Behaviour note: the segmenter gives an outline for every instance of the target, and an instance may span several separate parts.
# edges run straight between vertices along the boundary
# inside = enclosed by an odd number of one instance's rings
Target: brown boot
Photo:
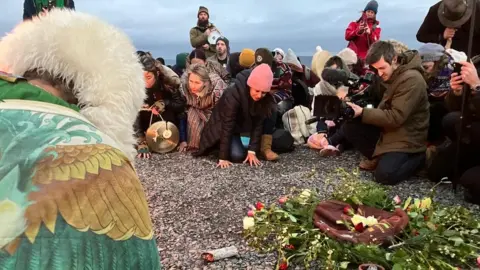
[[[361,170],[370,171],[372,171],[376,169],[378,163],[378,159],[376,158],[370,160],[366,158],[365,158],[360,162],[359,166]]]
[[[275,161],[279,159],[279,158],[278,154],[277,154],[271,150],[272,144],[272,135],[262,135],[261,142],[261,155],[268,161]]]

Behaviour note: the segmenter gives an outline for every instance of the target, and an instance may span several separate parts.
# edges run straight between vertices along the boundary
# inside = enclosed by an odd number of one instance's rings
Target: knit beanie
[[[365,12],[369,10],[373,11],[376,15],[378,11],[378,6],[379,6],[377,1],[373,0],[369,2],[368,3],[365,8],[364,11]]]
[[[242,67],[246,68],[250,68],[255,62],[255,52],[251,49],[246,48],[241,51],[239,58],[239,63]]]
[[[289,48],[283,60],[283,62],[287,64],[288,65],[294,66],[300,69],[304,69],[303,68],[298,58],[295,54],[292,49]]]
[[[216,40],[216,43],[218,43],[218,41],[223,41],[228,49],[229,45],[229,41],[226,37],[222,36],[220,37]]]
[[[176,55],[176,67],[181,69],[185,69],[186,67],[187,56],[188,57],[189,57],[189,53],[181,53]]]
[[[206,61],[206,56],[203,49],[196,49],[194,50],[190,53],[189,58],[190,61],[195,58],[199,59],[203,59],[201,60]]]
[[[418,49],[418,51],[420,56],[422,60],[422,62],[434,62],[439,61],[444,54],[445,50],[445,49],[442,45],[433,43],[428,43],[423,45]]]
[[[353,50],[349,48],[345,48],[337,54],[345,63],[347,65],[354,65],[356,64],[358,60],[357,55]]]
[[[265,48],[260,48],[255,51],[255,63],[256,65],[265,64],[269,65],[271,68],[273,65],[274,59],[272,54],[269,49]]]
[[[200,6],[197,14],[197,18],[199,16],[201,12],[205,12],[209,18],[209,12],[207,8],[203,6]]]
[[[253,88],[257,90],[266,91],[271,89],[273,81],[273,73],[270,66],[266,64],[260,64],[251,71],[249,78],[248,76],[247,85],[251,88]]]

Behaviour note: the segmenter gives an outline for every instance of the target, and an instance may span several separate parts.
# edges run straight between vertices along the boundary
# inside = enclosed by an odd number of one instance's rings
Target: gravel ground
[[[281,155],[281,161],[275,163],[269,162],[258,168],[251,168],[244,164],[239,164],[227,169],[216,169],[214,158],[195,159],[188,155],[176,153],[165,155],[155,155],[149,160],[137,161],[137,170],[146,190],[150,208],[156,228],[158,246],[164,269],[248,269],[257,270],[274,268],[276,259],[273,255],[259,255],[246,246],[242,238],[242,221],[250,204],[260,201],[269,203],[275,201],[293,187],[303,188],[322,187],[326,175],[341,167],[350,170],[356,168],[360,159],[359,155],[349,152],[338,157],[322,158],[313,151],[299,147],[295,152]],[[432,184],[426,180],[417,178],[395,186],[393,192],[403,198],[413,195],[419,196],[428,194]],[[239,249],[240,256],[205,265],[201,258],[201,251],[226,247],[233,245]],[[478,212],[478,206],[467,205],[463,202],[462,193],[454,194],[449,186],[442,186],[437,189],[438,200],[447,204],[462,204]],[[372,179],[372,173],[361,173],[365,179]]]

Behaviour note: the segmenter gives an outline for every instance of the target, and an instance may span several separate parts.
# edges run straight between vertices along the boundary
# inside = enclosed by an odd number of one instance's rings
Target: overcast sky
[[[251,48],[266,47],[271,48],[280,47],[285,50],[292,48],[297,55],[312,56],[317,45],[335,53],[345,47],[344,32],[349,22],[358,19],[367,2],[362,0],[337,0],[329,1],[307,0],[221,0],[170,0],[75,0],[76,10],[96,15],[121,28],[131,37],[138,49],[151,51],[156,57],[161,56],[167,59],[174,59],[177,53],[190,51],[189,30],[196,24],[198,7],[202,4],[210,9],[210,19],[231,42],[232,51],[239,51],[243,48]],[[435,4],[438,0],[378,0],[379,4],[378,20],[382,29],[381,39],[395,38],[412,47],[418,47],[415,36],[418,29],[431,5]],[[0,31],[2,35],[14,27],[22,18],[23,0],[2,0],[0,15]]]

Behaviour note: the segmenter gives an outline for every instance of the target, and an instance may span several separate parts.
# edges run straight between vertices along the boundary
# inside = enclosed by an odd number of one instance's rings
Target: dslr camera
[[[373,106],[371,102],[369,93],[370,88],[374,81],[374,74],[370,74],[360,77],[350,72],[344,70],[328,68],[324,68],[321,76],[324,80],[337,89],[343,86],[349,87],[349,93],[346,95],[349,101],[362,107],[368,107]],[[314,97],[314,109],[313,114],[317,122],[319,119],[336,120],[346,120],[354,118],[354,110],[343,101],[336,96],[331,96],[319,95]],[[358,93],[355,93],[351,90],[358,89],[364,83],[368,85],[366,88]],[[309,119],[309,123],[316,122],[312,119]]]

